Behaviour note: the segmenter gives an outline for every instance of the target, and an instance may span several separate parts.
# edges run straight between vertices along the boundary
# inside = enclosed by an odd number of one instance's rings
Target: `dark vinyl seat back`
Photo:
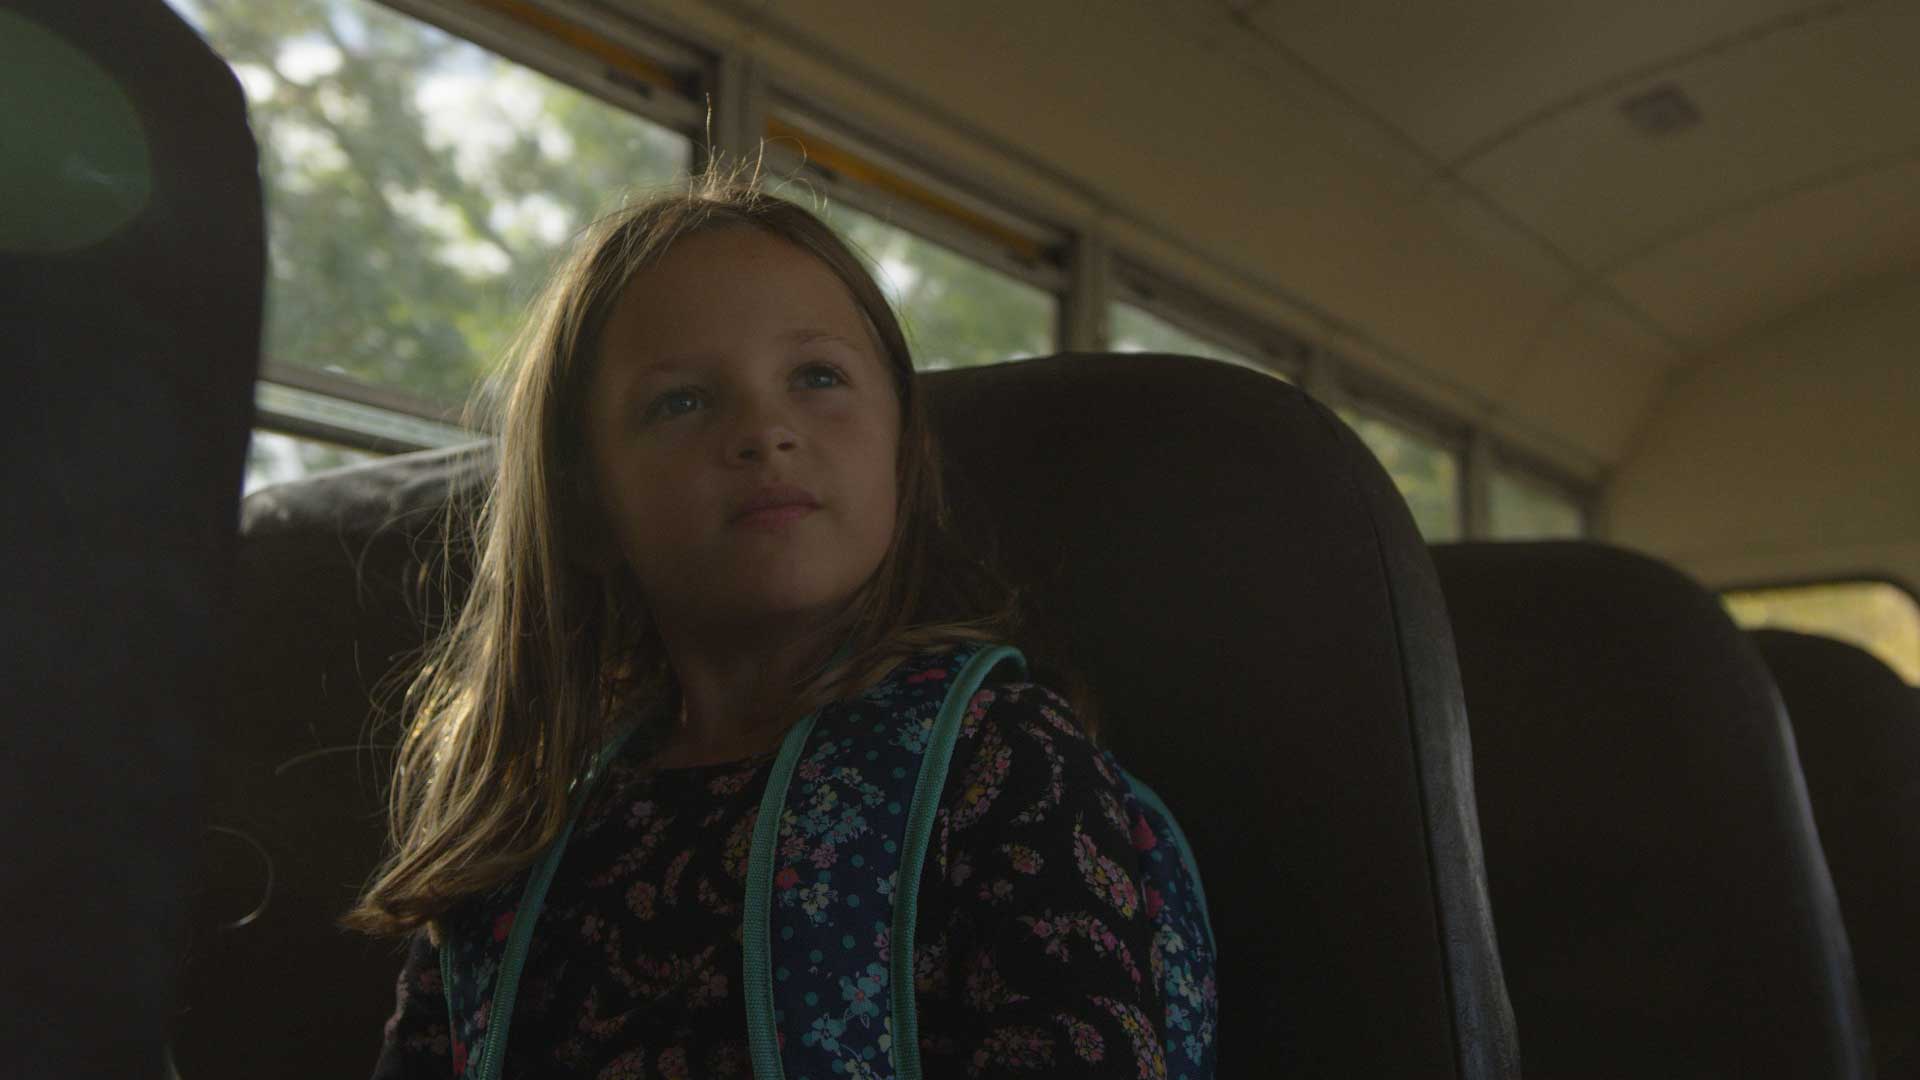
[[[1509,989],[1532,1077],[1863,1077],[1870,1070],[1851,961],[1783,708],[1758,654],[1711,595],[1678,572],[1647,557],[1591,542],[1438,545],[1433,552],[1454,624],[1470,717],[1487,869]]]
[[[1793,725],[1800,761],[1852,948],[1880,1080],[1920,1079],[1920,697],[1894,670],[1863,648],[1821,636],[1770,629],[1751,634],[1780,690]]]
[[[10,938],[0,969],[0,1077],[162,1076],[192,885],[196,756],[212,706],[233,585],[237,514],[260,339],[265,245],[256,155],[235,76],[163,2],[98,5],[11,0],[0,7],[0,409],[4,409],[4,509],[0,509],[0,739],[0,828],[6,832],[0,894]]]
[[[926,396],[950,464],[955,526],[981,547],[995,542],[1006,573],[1039,600],[1066,662],[1085,674],[1101,700],[1107,742],[1177,810],[1205,876],[1221,950],[1221,1075],[1388,1075],[1479,1078],[1517,1076],[1517,1059],[1481,873],[1470,761],[1456,665],[1437,580],[1404,505],[1374,458],[1331,413],[1280,381],[1209,361],[1143,355],[1068,355],[927,376]],[[331,1033],[307,1058],[317,1076],[367,1067],[375,1054],[398,954],[349,942],[329,927],[373,862],[378,848],[377,753],[326,750],[361,740],[368,692],[397,654],[416,642],[400,582],[417,575],[423,532],[453,483],[471,487],[488,469],[490,449],[411,456],[266,490],[248,500],[242,560],[247,618],[229,712],[220,811],[257,838],[282,866],[275,902],[250,926],[224,933],[199,975],[200,1066],[186,1080],[241,1074],[282,1052],[294,1027]],[[248,904],[247,865],[239,854],[210,868],[238,908]]]

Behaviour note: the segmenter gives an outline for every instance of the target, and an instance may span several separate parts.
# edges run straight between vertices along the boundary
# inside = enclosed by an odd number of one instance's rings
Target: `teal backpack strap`
[[[839,1074],[915,1080],[920,1076],[912,965],[916,886],[929,848],[935,815],[968,703],[991,669],[1002,660],[1025,661],[1011,649],[973,654],[975,646],[955,650],[950,662],[931,661],[901,676],[877,696],[843,702],[788,736],[764,793],[748,862],[742,938],[749,1047],[757,1080],[829,1080]]]
[[[819,716],[817,711],[798,722],[785,737],[761,804],[750,857],[745,908],[745,927],[760,926],[759,938],[748,932],[744,944],[750,1047],[757,1075],[780,1077],[779,1052],[771,1004],[766,933],[772,855],[785,795],[805,744]],[[576,796],[568,821],[531,872],[511,927],[501,964],[492,987],[486,1029],[478,1055],[471,1061],[468,1074],[479,1080],[498,1080],[502,1068],[515,1000],[537,918],[576,823],[610,766],[638,728],[628,727],[606,745],[574,788]],[[449,1010],[450,1038],[457,1041],[460,1031],[455,978],[474,966],[453,957],[455,944],[449,935],[440,948],[440,968]],[[837,649],[827,666],[839,663],[852,649],[850,637]],[[483,990],[475,992],[476,1001],[489,999]]]
[[[1161,973],[1165,1060],[1168,1080],[1213,1080],[1217,1072],[1217,1033],[1219,1013],[1217,978],[1217,948],[1198,867],[1189,841],[1169,808],[1146,783],[1120,766],[1110,753],[1103,752],[1109,765],[1127,782],[1129,813],[1134,819],[1134,845],[1141,858],[1142,883],[1147,913],[1154,926],[1153,967]]]
[[[896,884],[891,941],[893,1041],[893,1056],[897,1080],[922,1080],[915,994],[914,961],[918,888],[938,808],[968,703],[993,669],[1004,660],[1012,660],[1025,676],[1027,662],[1019,651],[1007,646],[991,646],[976,653],[952,680],[922,760],[903,838]]]
[[[576,796],[569,820],[532,870],[515,913],[488,1008],[488,1024],[477,1056],[468,1072],[476,1080],[498,1080],[502,1069],[518,985],[530,946],[535,924],[576,822],[612,762],[635,731],[630,727],[603,749],[587,773],[575,786]],[[443,985],[448,998],[451,1034],[459,1029],[453,1012],[455,966],[452,959],[453,941],[444,939],[440,950]]]
[[[745,997],[749,1050],[755,1076],[764,1080],[783,1077],[775,1016],[770,933],[770,911],[774,873],[773,863],[780,822],[793,775],[819,716],[814,712],[793,727],[783,741],[765,788],[756,821],[748,860],[743,916],[743,993]]]
[[[1189,842],[1170,809],[1150,786],[1115,763],[1118,770],[1129,786],[1136,799],[1154,814],[1154,822],[1166,830],[1176,850],[1181,869],[1186,875],[1193,893],[1198,921],[1204,932],[1205,942],[1210,952],[1217,957],[1217,949],[1202,879]]]

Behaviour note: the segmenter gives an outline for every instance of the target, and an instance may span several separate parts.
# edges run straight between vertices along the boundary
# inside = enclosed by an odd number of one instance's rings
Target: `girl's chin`
[[[778,621],[824,617],[843,610],[852,597],[852,591],[808,587],[798,583],[770,582],[756,588],[741,581],[722,599],[706,605],[707,610],[717,613],[724,612],[735,622]]]

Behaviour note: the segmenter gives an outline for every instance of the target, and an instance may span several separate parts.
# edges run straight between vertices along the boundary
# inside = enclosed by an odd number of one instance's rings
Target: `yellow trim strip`
[[[680,82],[666,69],[640,54],[617,44],[587,28],[566,20],[525,0],[468,0],[473,6],[499,14],[546,37],[578,50],[645,84],[667,90],[677,90]]]
[[[962,224],[973,231],[985,235],[1023,259],[1037,263],[1043,260],[1045,253],[1041,244],[1029,237],[897,174],[877,166],[853,152],[770,115],[766,120],[765,134],[768,139],[790,139],[799,143],[808,159],[856,182],[882,191]]]

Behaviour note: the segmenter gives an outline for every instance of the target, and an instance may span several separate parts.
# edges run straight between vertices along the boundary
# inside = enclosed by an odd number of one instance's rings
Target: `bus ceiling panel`
[[[1911,106],[1920,96],[1920,69],[1911,59],[1920,49],[1920,10],[1909,4],[1833,5],[1833,15],[1687,59],[1685,63],[1582,100],[1535,123],[1454,170],[1589,271],[1606,272],[1731,214],[1775,201],[1832,177],[1912,154],[1920,142],[1920,115]],[[1689,100],[1701,120],[1685,130],[1649,135],[1622,113],[1623,103],[1664,85]]]
[[[1861,170],[1816,178],[1803,188],[1755,205],[1731,208],[1722,216],[1633,258],[1610,277],[1614,290],[1674,332],[1710,350],[1818,300],[1920,263],[1920,136],[1915,146],[1892,161],[1870,163]]]
[[[1621,540],[1674,558],[1710,582],[1877,569],[1920,580],[1920,502],[1911,497],[1920,471],[1920,440],[1914,437],[1920,400],[1911,344],[1920,328],[1920,276],[1910,273],[1814,305],[1716,352],[1678,377],[1608,487],[1609,514]]]
[[[1685,5],[1574,0],[1551,4],[1516,4],[1493,0],[1467,0],[1441,5],[1409,5],[1393,0],[1292,0],[1284,4],[1243,4],[1245,31],[1317,72],[1434,157],[1455,165],[1474,159],[1562,113],[1595,99],[1608,101],[1708,56],[1749,46],[1773,35],[1792,35],[1808,25],[1865,6],[1857,0],[1713,0]]]
[[[1465,205],[1482,204],[1582,271],[1589,287],[1612,291],[1689,351],[1722,342],[1825,291],[1914,262],[1920,256],[1919,193],[1911,165],[1920,149],[1920,115],[1911,109],[1920,75],[1909,59],[1920,45],[1920,9],[1904,4],[1786,0],[1673,6],[1584,3],[1526,7],[1477,3],[1426,12],[1365,0],[1360,4],[1255,5],[1245,14],[1249,32],[1346,93],[1356,110],[1398,131],[1433,159],[1438,177],[1465,183]],[[1697,123],[1652,133],[1634,124],[1631,105],[1650,96],[1676,98]],[[1527,262],[1527,243],[1515,243],[1516,266]]]
[[[1666,394],[1670,374],[1686,355],[1651,331],[1611,299],[1593,293],[1567,304],[1550,323],[1540,328],[1538,340],[1514,365],[1495,396],[1502,408],[1570,444],[1584,447],[1603,461],[1616,461],[1630,449],[1636,436]]]

